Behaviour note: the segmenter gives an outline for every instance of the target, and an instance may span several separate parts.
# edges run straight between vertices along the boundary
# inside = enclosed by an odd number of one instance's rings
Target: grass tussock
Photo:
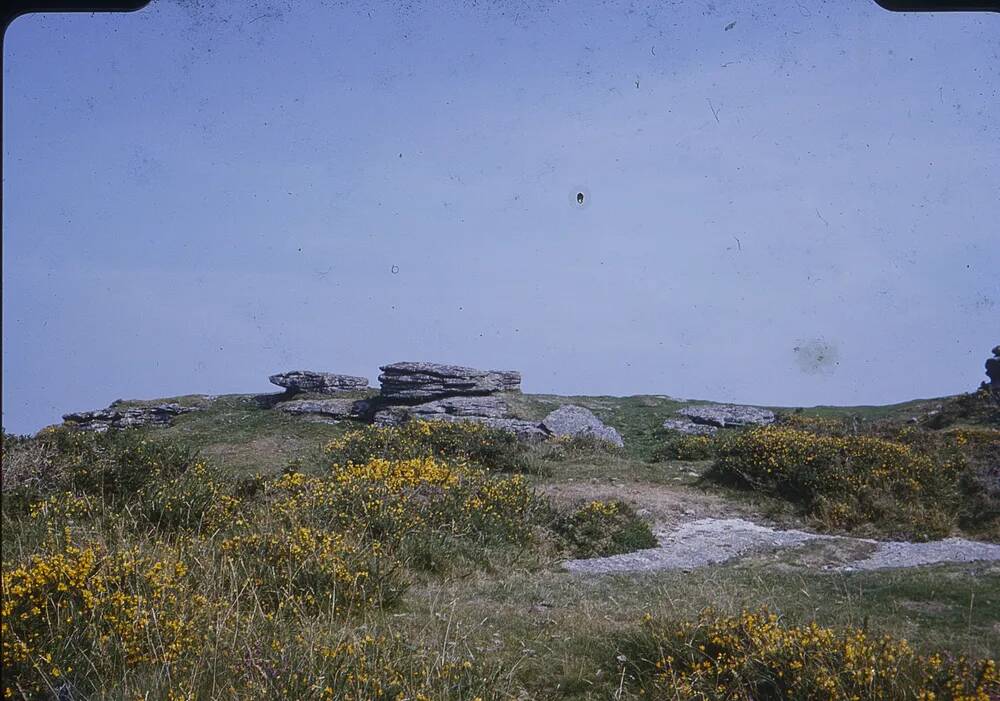
[[[633,508],[622,500],[608,501],[593,500],[579,508],[561,516],[555,521],[555,530],[564,540],[567,551],[575,558],[601,557],[626,553],[658,546],[648,522],[639,517]]]

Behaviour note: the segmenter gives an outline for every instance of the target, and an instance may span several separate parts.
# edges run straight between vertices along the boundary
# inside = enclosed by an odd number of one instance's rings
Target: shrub
[[[642,697],[654,699],[745,699],[785,701],[823,699],[991,699],[1000,693],[1000,677],[995,660],[946,659],[941,655],[920,656],[904,641],[858,629],[835,630],[817,625],[787,626],[765,610],[725,618],[710,611],[703,612],[695,622],[657,624],[649,617],[641,630],[625,638],[619,647],[618,661],[622,663],[622,680],[629,679]]]
[[[617,446],[610,442],[591,435],[572,435],[554,436],[532,446],[531,456],[537,460],[562,461],[580,457],[605,456],[621,457],[625,454],[624,449]]]
[[[134,550],[110,554],[97,544],[79,548],[70,545],[59,551],[34,556],[25,563],[3,572],[2,605],[2,650],[5,698],[18,695],[33,696],[62,685],[62,678],[73,678],[76,688],[99,689],[103,678],[112,677],[121,668],[176,666],[200,645],[195,615],[201,600],[188,586],[186,565],[178,561],[152,559]]]
[[[664,442],[660,443],[656,448],[653,456],[655,461],[670,460],[694,461],[707,460],[713,456],[715,442],[712,437],[703,435],[693,435],[671,432]]]
[[[308,612],[329,611],[391,603],[406,589],[397,575],[398,565],[391,558],[383,557],[377,544],[369,545],[357,542],[342,534],[301,526],[296,528],[257,528],[229,537],[222,542],[221,549],[229,569],[252,586],[255,597],[266,611],[280,612],[289,607]]]
[[[450,535],[484,541],[527,542],[537,501],[521,476],[496,477],[482,470],[427,457],[402,460],[372,459],[360,464],[334,465],[329,475],[311,478],[298,472],[283,476],[268,488],[275,510],[291,524],[307,518],[309,522],[365,533],[367,538],[395,545],[411,534],[429,529],[445,530]]]
[[[573,557],[580,558],[599,557],[631,552],[656,546],[657,542],[648,523],[637,515],[630,505],[621,501],[608,502],[595,500],[572,512],[556,519],[553,530],[563,539],[566,548]]]
[[[733,481],[796,501],[827,525],[849,529],[869,522],[900,534],[924,538],[947,533],[954,524],[958,498],[957,485],[961,464],[953,460],[937,460],[902,443],[872,436],[822,436],[794,429],[773,426],[755,428],[731,437],[719,446],[716,460],[708,476]]]
[[[455,422],[411,420],[399,426],[385,427],[373,425],[350,431],[327,445],[327,454],[332,461],[342,464],[352,463],[359,464],[377,458],[396,460],[430,457],[471,463],[490,471],[505,472],[524,472],[528,469],[527,448],[513,433],[472,422]]]

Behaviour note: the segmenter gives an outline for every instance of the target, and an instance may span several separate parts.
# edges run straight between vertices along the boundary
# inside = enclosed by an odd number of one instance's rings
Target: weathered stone
[[[699,424],[689,420],[673,419],[668,419],[662,423],[663,428],[674,431],[690,435],[713,435],[718,431],[718,427],[711,425]]]
[[[382,373],[379,377],[382,397],[405,401],[426,400],[458,395],[484,395],[505,391],[516,391],[520,389],[520,373],[512,371],[482,370],[458,366],[419,362],[401,362],[380,367]]]
[[[405,407],[407,411],[416,418],[431,418],[442,415],[489,418],[510,418],[511,414],[507,405],[502,398],[491,396],[458,396],[436,400],[429,402]]]
[[[774,423],[776,417],[772,411],[756,407],[739,405],[709,405],[703,406],[687,407],[680,409],[675,413],[688,417],[694,423],[722,428],[731,427],[742,427],[754,425],[766,425]]]
[[[592,436],[620,447],[624,446],[624,442],[617,430],[604,424],[590,411],[586,408],[574,405],[564,405],[547,415],[541,423],[541,427],[552,435],[559,436]]]
[[[148,426],[168,426],[176,415],[198,410],[198,407],[184,407],[174,403],[167,403],[153,406],[124,408],[113,407],[104,409],[66,414],[62,418],[69,425],[77,429],[101,432],[110,429],[119,429]]]
[[[274,407],[280,411],[294,415],[309,415],[325,417],[331,419],[362,418],[369,411],[369,402],[365,400],[357,400],[346,398],[335,398],[331,399],[314,399],[292,400],[279,403]]]
[[[302,392],[328,394],[343,392],[365,390],[368,386],[368,378],[324,372],[304,371],[291,371],[270,376],[269,381],[292,392]]]
[[[512,418],[508,416],[486,415],[440,411],[427,411],[428,404],[438,405],[438,401],[426,404],[410,406],[391,406],[376,412],[374,416],[374,424],[380,426],[398,426],[410,420],[417,420],[451,422],[468,422],[479,423],[489,427],[514,433],[519,439],[532,442],[542,441],[549,434],[536,422]],[[460,410],[469,411],[472,405],[459,403]],[[452,404],[450,408],[455,409],[456,405]],[[500,413],[494,409],[494,414]]]

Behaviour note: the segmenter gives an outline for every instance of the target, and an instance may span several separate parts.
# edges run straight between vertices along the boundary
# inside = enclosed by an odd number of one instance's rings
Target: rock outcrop
[[[367,414],[370,407],[370,402],[363,400],[356,400],[348,398],[333,398],[329,399],[305,399],[284,401],[275,405],[278,410],[292,415],[309,416],[330,420],[351,419],[363,419]]]
[[[276,374],[269,377],[270,382],[293,393],[309,393],[330,394],[363,390],[368,388],[369,383],[367,378],[333,373],[297,370]]]
[[[686,407],[674,412],[688,418],[692,423],[722,428],[743,427],[757,425],[767,425],[775,422],[776,417],[772,411],[756,407],[739,405],[708,405],[704,406]]]
[[[564,405],[549,414],[542,420],[540,427],[551,435],[577,437],[590,436],[613,444],[620,447],[624,447],[624,442],[617,430],[604,424],[590,411],[584,407],[573,405]]]
[[[520,373],[513,371],[483,370],[459,366],[420,362],[399,362],[380,367],[381,396],[386,400],[403,403],[419,403],[446,397],[485,395],[508,391],[519,391],[521,378]]]
[[[195,407],[184,407],[174,403],[166,403],[158,405],[145,407],[131,407],[127,408],[111,407],[104,409],[72,413],[63,415],[63,420],[68,426],[82,430],[103,432],[107,430],[149,426],[168,426],[173,418],[181,414],[199,410]]]
[[[696,423],[690,420],[676,419],[668,419],[661,425],[666,429],[690,435],[705,435],[712,436],[718,431],[718,427],[713,425],[703,424]]]
[[[987,389],[991,391],[994,396],[1000,400],[1000,344],[992,349],[993,357],[986,360],[985,364],[986,374],[989,378],[989,382],[984,384]]]
[[[374,425],[383,426],[395,426],[400,425],[412,419],[430,421],[479,423],[488,427],[513,433],[520,439],[530,442],[539,442],[549,437],[549,433],[542,428],[539,423],[515,418],[501,418],[484,416],[437,413],[418,415],[412,413],[409,406],[392,406],[374,413]]]

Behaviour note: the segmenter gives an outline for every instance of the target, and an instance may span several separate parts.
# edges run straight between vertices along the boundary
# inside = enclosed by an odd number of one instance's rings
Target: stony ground
[[[689,570],[696,567],[727,562],[755,552],[801,547],[805,544],[821,541],[834,546],[826,550],[826,562],[812,563],[826,569],[845,571],[913,567],[943,563],[983,561],[1000,561],[1000,545],[955,538],[923,543],[887,541],[818,534],[800,530],[781,530],[757,524],[741,518],[710,518],[682,522],[679,526],[668,529],[659,524],[655,530],[660,547],[609,557],[573,560],[563,563],[566,570],[583,574],[625,573],[669,569]]]

